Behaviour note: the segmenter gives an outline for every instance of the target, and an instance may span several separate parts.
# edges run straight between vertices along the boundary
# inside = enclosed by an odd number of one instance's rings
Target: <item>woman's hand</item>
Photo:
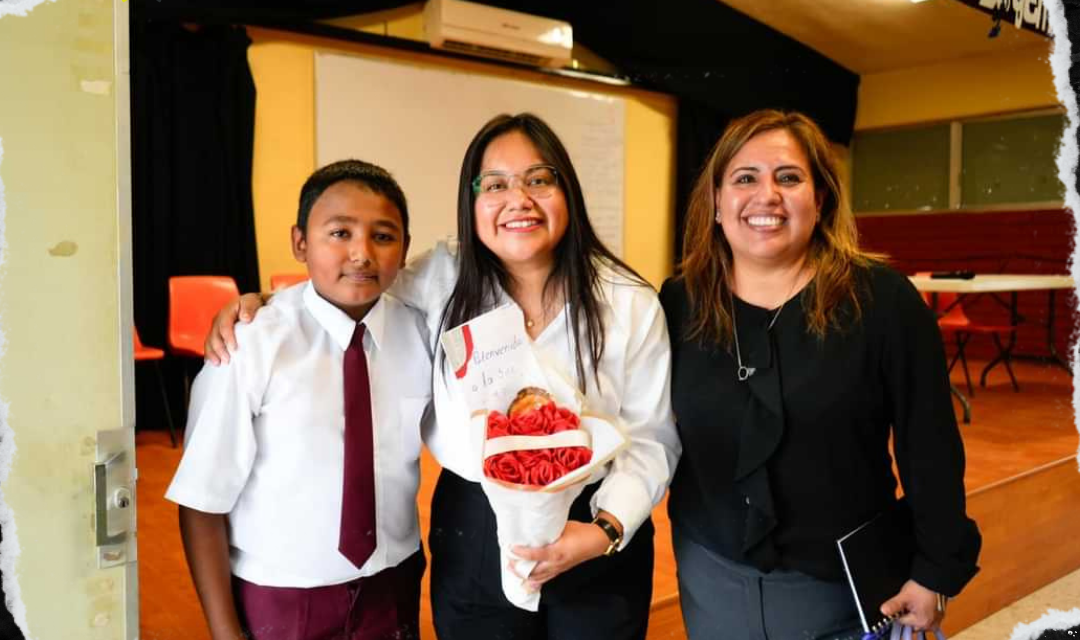
[[[528,576],[520,575],[511,560],[511,571],[526,581],[524,587],[530,591],[536,591],[545,583],[581,563],[601,556],[608,548],[610,541],[602,529],[595,524],[576,521],[568,521],[561,536],[554,542],[544,547],[535,548],[519,546],[512,547],[513,553],[524,560],[530,560],[539,562]],[[622,532],[622,528],[615,518],[605,512],[600,512]]]
[[[212,326],[206,338],[204,345],[205,359],[212,364],[217,365],[230,362],[230,352],[238,348],[235,337],[234,326],[238,320],[245,323],[250,322],[254,317],[259,308],[264,305],[264,301],[260,294],[250,293],[241,296],[229,302],[216,315]]]
[[[912,627],[915,631],[926,631],[934,628],[940,623],[944,616],[944,611],[939,611],[938,602],[938,594],[920,585],[913,580],[908,580],[903,586],[898,594],[884,603],[881,607],[882,614],[890,616],[898,613],[905,612],[896,622]]]

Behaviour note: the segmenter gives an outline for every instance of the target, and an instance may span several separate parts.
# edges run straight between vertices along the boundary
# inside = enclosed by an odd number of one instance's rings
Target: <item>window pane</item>
[[[961,194],[962,204],[966,206],[1007,203],[1025,203],[1063,200],[1063,187],[1057,178],[1055,156],[1064,125],[1064,115],[1052,115],[1038,117],[967,123],[963,125]]]
[[[857,133],[854,140],[853,159],[853,206],[856,211],[876,211],[948,208],[950,126],[946,124],[925,128],[875,132]]]

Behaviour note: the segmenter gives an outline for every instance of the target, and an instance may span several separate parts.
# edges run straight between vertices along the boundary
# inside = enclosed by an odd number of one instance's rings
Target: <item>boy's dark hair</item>
[[[566,233],[555,249],[555,265],[545,284],[545,299],[560,286],[569,308],[568,328],[573,331],[578,387],[584,392],[586,384],[586,361],[592,366],[595,380],[599,388],[598,366],[604,352],[605,332],[601,317],[600,268],[605,265],[638,283],[648,286],[644,279],[607,249],[597,236],[589,220],[580,183],[565,147],[551,128],[540,118],[529,112],[515,115],[501,114],[487,122],[470,143],[462,163],[458,195],[458,279],[442,316],[443,326],[455,327],[483,313],[498,296],[498,289],[510,290],[511,277],[497,256],[481,242],[476,232],[474,208],[476,195],[472,187],[473,180],[479,174],[484,152],[494,139],[511,132],[519,132],[530,140],[545,162],[555,167],[559,186],[565,196],[568,218]]]
[[[302,234],[306,234],[306,228],[312,207],[326,189],[339,182],[346,181],[353,182],[390,201],[398,209],[402,222],[405,237],[409,237],[409,217],[405,195],[393,176],[386,170],[376,165],[356,159],[346,159],[329,164],[317,170],[306,180],[300,192],[298,214],[296,224]]]

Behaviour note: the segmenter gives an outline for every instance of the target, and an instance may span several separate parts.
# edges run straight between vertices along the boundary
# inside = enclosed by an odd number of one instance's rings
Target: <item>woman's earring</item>
[[[721,214],[718,208],[716,209],[715,210],[715,222],[718,224],[722,223],[721,222]]]

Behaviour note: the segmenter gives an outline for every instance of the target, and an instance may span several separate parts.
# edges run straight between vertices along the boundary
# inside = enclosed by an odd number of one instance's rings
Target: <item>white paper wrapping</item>
[[[537,563],[520,559],[510,551],[513,546],[541,547],[552,543],[558,539],[566,525],[571,505],[583,490],[589,477],[607,463],[627,442],[623,431],[604,418],[583,416],[580,428],[590,433],[592,440],[592,458],[590,462],[540,489],[526,490],[510,487],[483,477],[481,485],[495,514],[500,552],[502,589],[508,600],[517,607],[531,611],[537,611],[541,593],[526,590],[523,580],[510,569],[510,562],[514,561],[518,575],[528,575]],[[474,418],[483,421],[482,427],[486,429],[486,414]]]
[[[522,311],[514,305],[505,305],[444,333],[441,339],[450,366],[472,412],[470,426],[486,435],[488,411],[504,413],[521,388],[538,387],[550,393],[557,405],[575,412],[581,419],[580,428],[590,434],[592,453],[591,462],[544,487],[520,487],[491,480],[480,474],[482,487],[496,516],[498,542],[500,547],[502,588],[509,601],[519,608],[537,611],[541,593],[526,591],[523,580],[511,570],[510,561],[514,560],[518,575],[529,575],[536,563],[517,559],[509,550],[514,546],[543,547],[557,540],[564,530],[571,505],[595,472],[599,472],[628,441],[614,417],[589,415],[583,398],[567,376],[539,358],[525,332]],[[501,438],[491,441],[497,445],[479,455],[482,465],[485,456],[507,450],[504,443],[496,443]],[[561,442],[567,436],[554,434],[550,446],[568,446]]]

